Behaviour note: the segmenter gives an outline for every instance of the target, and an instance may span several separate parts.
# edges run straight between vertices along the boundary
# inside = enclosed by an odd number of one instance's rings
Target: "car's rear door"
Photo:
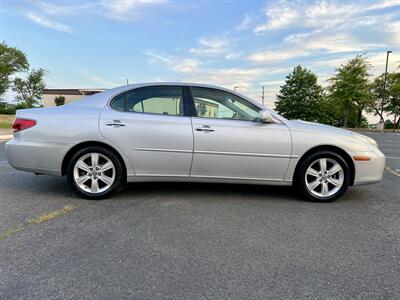
[[[185,90],[183,86],[160,85],[137,88],[116,96],[104,110],[101,115],[99,124],[102,135],[122,149],[132,162],[136,176],[162,176],[185,177],[189,176],[192,158],[193,146],[193,136],[191,120],[187,113],[187,100],[185,94]]]
[[[192,107],[196,112],[196,116],[192,118],[194,134],[194,153],[191,173],[191,177],[272,181],[283,181],[288,165],[291,153],[291,139],[288,127],[282,123],[263,123],[256,121],[260,110],[257,106],[235,95],[222,90],[199,87],[191,87],[192,101]]]

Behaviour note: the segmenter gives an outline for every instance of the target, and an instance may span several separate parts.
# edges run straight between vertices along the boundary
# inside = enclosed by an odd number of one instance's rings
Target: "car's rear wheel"
[[[89,199],[102,199],[107,197],[119,189],[123,185],[125,180],[122,165],[117,156],[111,151],[105,148],[96,146],[92,146],[80,150],[74,154],[69,164],[67,172],[68,181],[75,192],[80,196]]]
[[[321,151],[310,155],[302,161],[297,173],[295,180],[295,184],[300,193],[308,199],[308,200],[320,202],[330,202],[335,200],[342,196],[349,186],[350,176],[350,168],[344,159],[337,153],[330,151]]]

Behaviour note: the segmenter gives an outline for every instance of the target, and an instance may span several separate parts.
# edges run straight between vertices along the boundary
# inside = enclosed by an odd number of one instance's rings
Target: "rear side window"
[[[137,89],[127,92],[126,99],[126,111],[130,112],[158,114],[165,115],[182,116],[184,115],[183,94],[183,88],[178,86],[156,86],[152,87],[146,87]]]
[[[122,93],[114,97],[110,104],[111,107],[116,110],[121,111],[125,111],[126,97],[126,93]]]

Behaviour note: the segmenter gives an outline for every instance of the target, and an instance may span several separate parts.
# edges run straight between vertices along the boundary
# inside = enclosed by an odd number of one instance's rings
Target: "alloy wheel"
[[[82,190],[86,192],[95,194],[104,192],[111,188],[115,180],[116,171],[113,162],[109,158],[102,154],[98,153],[87,153],[81,157],[77,160],[74,167],[73,174],[74,180],[77,186]]]
[[[307,169],[305,173],[305,180],[306,186],[309,192],[313,195],[319,198],[326,198],[330,197],[334,195],[340,190],[343,185],[344,181],[344,171],[342,167],[339,162],[332,158],[319,158],[311,163]]]

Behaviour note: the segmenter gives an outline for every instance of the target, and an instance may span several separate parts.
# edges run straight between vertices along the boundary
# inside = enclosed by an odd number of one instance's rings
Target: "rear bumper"
[[[34,141],[27,141],[16,138],[10,141],[5,144],[6,156],[10,165],[16,169],[41,174],[61,176],[61,170],[62,158],[64,157],[65,149],[67,149],[68,145],[59,143],[50,143]]]
[[[355,176],[354,185],[360,185],[376,183],[382,180],[385,166],[385,156],[377,147],[374,151],[358,153],[354,155],[367,156],[371,157],[369,161],[353,161],[355,166]]]

